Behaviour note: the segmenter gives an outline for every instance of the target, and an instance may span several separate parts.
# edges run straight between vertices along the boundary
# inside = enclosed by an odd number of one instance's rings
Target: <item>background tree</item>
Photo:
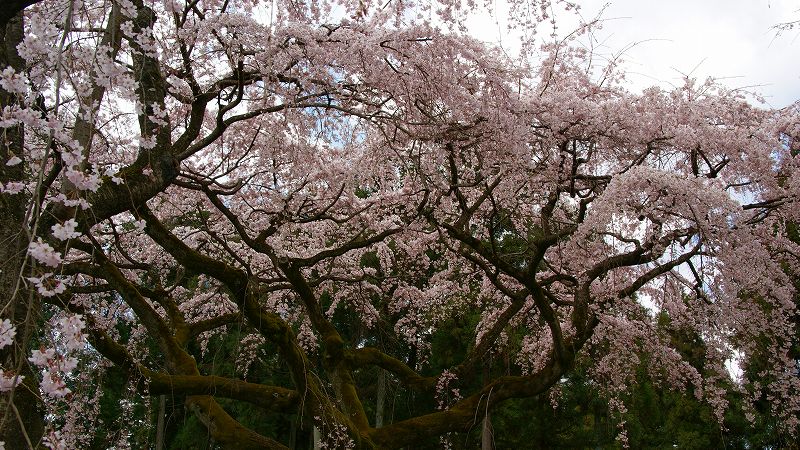
[[[5,445],[88,447],[100,442],[91,429],[137,445],[155,439],[151,425],[169,410],[164,445],[217,445],[228,448],[281,448],[309,441],[315,427],[328,447],[391,448],[455,445],[455,437],[474,438],[486,412],[554,396],[564,383],[602,393],[617,427],[630,413],[690,397],[648,399],[650,382],[691,392],[688,415],[723,422],[732,391],[765,396],[764,411],[784,433],[796,433],[800,383],[792,341],[796,336],[796,304],[791,280],[800,254],[785,225],[797,219],[797,110],[767,111],[749,105],[739,92],[689,79],[673,91],[628,92],[613,65],[601,67],[571,39],[546,44],[537,63],[508,57],[460,32],[468,4],[444,3],[439,7],[403,4],[192,1],[50,2],[25,9],[25,33],[10,21],[4,37],[20,55],[2,72],[4,161],[2,195],[10,222],[3,225],[8,247],[1,343],[14,353],[3,361]],[[381,370],[405,403],[376,428],[377,376]],[[612,437],[625,446],[665,418],[653,417],[613,430],[593,427],[598,443]],[[741,386],[731,383],[725,363],[736,355],[754,368],[766,383]],[[512,4],[517,22],[531,27],[547,18],[550,2]],[[15,423],[17,395],[42,397],[45,415],[31,401]],[[121,415],[123,420],[95,428],[91,421]],[[165,395],[164,409],[146,399]]]

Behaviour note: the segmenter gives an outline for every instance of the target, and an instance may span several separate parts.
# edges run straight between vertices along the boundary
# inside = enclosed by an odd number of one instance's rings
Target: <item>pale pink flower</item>
[[[12,324],[9,319],[3,319],[0,323],[0,348],[10,345],[13,341],[16,332],[16,328]]]
[[[0,368],[0,392],[7,392],[13,389],[21,383],[24,378],[24,376],[11,373],[6,373]],[[0,450],[2,450],[1,446]]]
[[[66,240],[75,238],[79,237],[82,233],[75,231],[78,224],[74,219],[70,219],[61,224],[56,224],[52,226],[52,233],[55,238],[62,240]]]
[[[28,250],[31,256],[38,262],[51,267],[56,267],[61,263],[62,259],[61,255],[54,250],[52,246],[42,241],[39,237],[36,242],[30,242]]]
[[[31,357],[28,358],[29,361],[35,365],[41,367],[45,367],[50,365],[55,356],[55,349],[49,348],[44,350],[40,350],[36,349],[31,352]]]

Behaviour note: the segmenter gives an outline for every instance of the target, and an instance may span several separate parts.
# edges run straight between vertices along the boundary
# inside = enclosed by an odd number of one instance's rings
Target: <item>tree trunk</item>
[[[385,393],[386,387],[386,374],[384,369],[378,367],[378,380],[376,404],[376,411],[375,428],[379,428],[383,426],[384,416]]]
[[[318,427],[314,426],[313,429],[313,441],[312,446],[313,450],[319,450],[322,448],[321,445],[321,435],[320,431]]]
[[[310,428],[310,424],[305,415],[301,414],[296,414],[292,420],[292,428],[290,438],[290,443],[289,448],[293,450],[307,450],[313,446],[313,439],[312,432]]]
[[[299,424],[298,425],[298,420],[296,417],[292,419],[291,424],[289,442],[289,448],[293,450],[297,450],[297,436]]]
[[[0,194],[0,258],[3,267],[0,273],[0,320],[9,319],[17,329],[13,344],[0,350],[0,362],[5,370],[13,371],[25,377],[22,384],[12,391],[0,395],[0,440],[5,442],[5,449],[25,449],[38,446],[44,429],[43,410],[38,391],[38,377],[32,370],[26,359],[31,338],[38,333],[38,322],[41,315],[38,297],[28,290],[20,279],[27,255],[28,236],[25,230],[25,209],[29,200],[24,193],[13,194]],[[0,182],[5,183],[23,180],[26,165],[24,151],[24,130],[22,124],[0,130]],[[0,28],[0,70],[10,66],[17,72],[24,72],[25,64],[15,49],[24,36],[23,19],[20,12]],[[0,110],[17,102],[16,96],[0,88]],[[24,162],[9,167],[4,163],[14,156],[19,157]]]
[[[490,412],[487,408],[482,422],[481,441],[481,450],[494,450],[494,445],[493,430],[490,416]],[[484,364],[483,373],[483,377],[484,385],[488,384],[490,380],[490,362],[486,361]]]
[[[166,409],[166,395],[159,395],[159,405],[157,422],[156,437],[156,450],[163,450],[164,448],[165,417]]]
[[[3,6],[0,10],[0,28],[4,28],[10,22],[26,7],[39,2],[41,0],[3,0]]]
[[[494,444],[493,431],[490,417],[490,413],[487,412],[484,417],[482,425],[481,442],[481,450],[494,450]]]

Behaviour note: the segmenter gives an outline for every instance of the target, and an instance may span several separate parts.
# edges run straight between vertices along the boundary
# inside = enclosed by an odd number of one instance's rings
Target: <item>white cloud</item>
[[[772,27],[778,23],[800,19],[800,4],[795,0],[676,0],[666,1],[644,0],[613,0],[603,12],[604,26],[594,35],[596,52],[609,56],[637,43],[626,52],[624,58],[632,87],[639,89],[655,84],[666,86],[680,83],[684,73],[702,80],[709,76],[724,80],[724,84],[734,88],[748,87],[764,96],[769,106],[782,107],[800,100],[800,31],[788,31],[778,37]],[[500,42],[507,49],[516,47],[515,39],[507,34],[502,23],[484,15],[469,22],[472,33],[481,40]],[[586,18],[594,17],[607,2],[603,0],[584,0],[579,2],[582,6],[582,15]],[[559,13],[558,18],[561,33],[573,29],[574,18],[568,13]]]

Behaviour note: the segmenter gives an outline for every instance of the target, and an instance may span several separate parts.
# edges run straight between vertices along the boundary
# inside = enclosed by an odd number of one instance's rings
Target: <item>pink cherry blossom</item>
[[[79,237],[81,233],[74,230],[78,224],[74,219],[70,219],[61,224],[56,224],[52,226],[52,233],[55,238],[62,240],[66,240],[75,238]]]
[[[38,262],[51,267],[57,267],[62,262],[62,258],[60,254],[56,252],[50,244],[43,242],[40,237],[36,242],[31,242],[28,248],[29,254]]]
[[[0,392],[7,392],[13,389],[17,386],[23,381],[25,377],[21,375],[10,373],[6,373],[4,370],[0,369]]]
[[[518,56],[468,36],[469,13],[477,8],[498,12],[491,2],[251,1],[41,1],[24,10],[24,27],[6,47],[20,56],[0,70],[2,143],[7,150],[0,190],[10,207],[9,248],[26,249],[2,269],[14,286],[3,294],[16,309],[38,304],[33,326],[2,309],[0,345],[29,348],[19,335],[34,336],[39,347],[0,369],[0,391],[15,389],[18,366],[30,363],[44,403],[45,435],[34,438],[53,448],[83,448],[92,440],[104,371],[113,366],[129,381],[121,422],[138,423],[137,411],[152,411],[158,394],[183,399],[220,447],[277,446],[274,438],[246,428],[219,399],[253,387],[265,364],[288,371],[285,385],[254,388],[253,396],[272,390],[302,399],[286,409],[313,420],[331,449],[368,441],[385,448],[412,448],[453,437],[511,399],[537,396],[558,402],[560,379],[585,360],[592,384],[607,398],[621,446],[627,445],[625,393],[641,373],[668,388],[689,389],[723,421],[729,390],[738,390],[751,410],[764,397],[781,433],[795,437],[800,428],[800,382],[791,352],[797,336],[797,295],[793,284],[800,272],[800,248],[792,227],[800,220],[800,104],[778,111],[752,105],[742,93],[711,80],[684,79],[673,88],[631,92],[620,69],[580,43],[599,23],[583,23],[567,40],[545,36],[557,12],[576,13],[573,1],[508,1],[509,27],[524,31]],[[420,419],[371,427],[364,378],[380,369],[395,387],[438,407]],[[701,339],[706,358],[702,371],[689,363],[658,319]],[[457,360],[449,367],[436,367],[442,339],[453,323],[465,324]],[[205,363],[238,335],[231,376],[224,379]],[[726,366],[735,359],[746,365],[761,357],[768,361],[758,379],[731,380]],[[485,384],[476,383],[484,364],[493,364]],[[116,447],[131,446],[122,432]]]
[[[9,319],[3,319],[0,323],[0,348],[6,347],[11,344],[16,333],[16,328],[11,323]]]

